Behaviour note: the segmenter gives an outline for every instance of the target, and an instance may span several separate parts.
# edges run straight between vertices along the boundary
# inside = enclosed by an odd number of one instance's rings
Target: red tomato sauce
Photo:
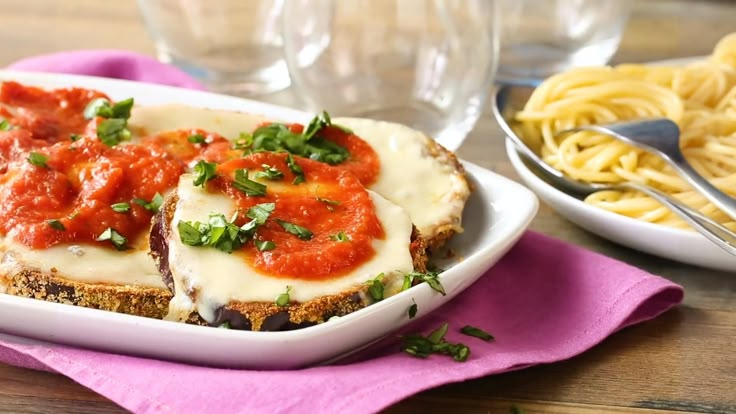
[[[94,136],[86,136],[76,142],[66,141],[38,150],[47,157],[46,167],[33,165],[25,159],[16,160],[0,179],[0,232],[10,235],[17,241],[33,248],[42,249],[61,243],[76,242],[92,242],[110,226],[131,242],[149,228],[152,213],[131,200],[138,198],[149,201],[158,193],[163,194],[175,185],[184,168],[181,162],[164,153],[138,145],[106,146]],[[130,211],[123,213],[114,211],[110,205],[122,202],[130,204]],[[61,230],[53,228],[46,220],[58,220],[65,229]],[[107,246],[112,245],[108,242],[98,242]]]
[[[88,103],[95,98],[108,98],[105,94],[93,90],[78,88],[68,88],[49,90],[19,84],[15,82],[5,81],[0,84],[0,118],[8,121],[11,125],[29,131],[34,139],[42,140],[52,143],[69,139],[71,134],[83,134],[88,122],[84,117],[83,112]]]
[[[169,154],[187,164],[192,165],[194,161],[201,159],[211,162],[220,163],[230,160],[239,158],[243,155],[243,150],[236,150],[232,149],[232,142],[218,134],[209,132],[199,129],[182,129],[167,131],[158,134],[145,137],[140,140],[140,145],[154,147]],[[200,143],[192,142],[188,139],[193,136],[199,136],[204,138],[204,142]]]
[[[273,250],[262,252],[257,250],[253,243],[249,243],[240,251],[254,268],[270,276],[323,280],[341,276],[365,262],[375,254],[371,240],[384,237],[383,227],[376,215],[371,197],[357,178],[352,173],[322,163],[299,157],[294,157],[295,162],[302,167],[306,182],[296,185],[292,183],[295,177],[286,164],[286,154],[264,152],[255,154],[219,165],[217,171],[219,176],[208,183],[208,189],[224,192],[236,201],[240,214],[237,223],[241,225],[250,220],[244,216],[250,207],[262,203],[275,203],[276,207],[265,224],[256,231],[256,239],[275,242],[276,246]],[[252,177],[254,173],[263,170],[263,164],[276,168],[285,176],[279,181],[258,180],[267,186],[266,196],[247,196],[232,185],[234,170],[247,169]],[[306,228],[314,234],[310,240],[303,240],[285,230],[275,219],[282,220]],[[342,231],[351,239],[346,242],[337,241],[330,238]],[[335,205],[320,201],[318,197],[340,203]]]

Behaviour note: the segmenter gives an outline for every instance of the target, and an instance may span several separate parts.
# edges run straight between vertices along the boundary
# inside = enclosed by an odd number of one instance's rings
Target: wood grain
[[[599,238],[571,224],[543,205],[532,225],[533,229],[593,250],[661,275],[684,286],[687,292],[684,305],[653,321],[622,330],[588,352],[567,361],[442,387],[416,395],[387,410],[391,413],[509,413],[514,404],[528,413],[670,413],[675,412],[736,413],[736,277],[730,274],[702,269],[642,254]],[[122,48],[149,54],[155,53],[132,0],[114,2],[93,0],[0,0],[0,67],[29,55],[81,48]],[[649,0],[633,2],[634,10],[620,49],[614,58],[615,62],[635,62],[707,54],[720,37],[736,28],[736,4],[729,1]],[[0,365],[0,412],[108,413],[124,411],[113,403],[60,375]],[[513,178],[517,178],[504,154],[502,134],[487,112],[458,153],[461,157]],[[280,103],[295,103],[290,93],[286,92],[266,99]]]

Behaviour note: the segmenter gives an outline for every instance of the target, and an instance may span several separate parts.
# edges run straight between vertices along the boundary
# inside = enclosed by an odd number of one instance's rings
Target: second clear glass
[[[479,118],[494,75],[498,52],[495,2],[483,0],[338,0],[286,0],[283,9],[283,37],[286,60],[294,90],[312,110],[326,110],[337,116],[355,116],[398,122],[423,131],[450,149],[457,149]]]

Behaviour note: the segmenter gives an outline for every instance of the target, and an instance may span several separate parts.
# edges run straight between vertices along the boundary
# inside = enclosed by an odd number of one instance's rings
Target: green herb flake
[[[411,319],[415,318],[416,315],[418,310],[418,307],[413,298],[412,300],[413,304],[409,307],[408,311],[408,315],[410,319]]]
[[[81,139],[82,137],[82,135],[72,133],[74,134],[70,134],[70,140],[71,142],[75,142]]]
[[[463,362],[467,360],[470,354],[470,348],[461,343],[450,343],[445,338],[449,325],[445,323],[426,337],[418,334],[406,335],[401,337],[402,343],[402,350],[412,356],[419,358],[426,358],[433,354],[442,354],[450,356],[457,362]]]
[[[10,131],[12,128],[12,126],[7,120],[3,119],[4,120],[0,120],[0,131]]]
[[[206,139],[204,135],[197,133],[189,135],[187,139],[189,143],[196,144],[202,144],[206,143]]]
[[[231,329],[229,321],[226,321],[224,322],[217,327],[220,329]]]
[[[330,240],[340,242],[347,242],[351,240],[344,231],[341,231],[336,234],[332,235],[330,235]]]
[[[234,140],[233,149],[240,150],[249,150],[253,143],[253,137],[250,133],[241,132],[238,138]]]
[[[283,178],[284,174],[280,171],[274,167],[270,166],[266,164],[263,164],[262,167],[264,170],[260,172],[256,172],[254,175],[254,178],[265,178],[271,180],[279,180]]]
[[[246,214],[247,217],[253,219],[259,225],[263,225],[266,221],[271,213],[275,210],[275,203],[262,203],[254,206],[249,209]]]
[[[341,205],[341,202],[339,201],[328,199],[317,196],[316,199],[321,202],[325,204],[327,209],[332,212],[335,211],[335,206],[337,206]]]
[[[156,193],[150,202],[144,199],[140,198],[136,198],[132,200],[132,202],[141,206],[145,209],[151,212],[156,213],[158,212],[164,200],[163,196],[159,193]]]
[[[204,188],[206,182],[210,181],[217,176],[216,171],[217,163],[210,163],[203,160],[199,160],[193,168],[193,172],[195,176],[193,183],[194,186],[200,186]]]
[[[275,301],[275,304],[280,307],[285,307],[289,305],[290,301],[290,296],[289,294],[291,290],[291,286],[287,286],[286,289],[285,293],[282,293],[278,295]]]
[[[266,185],[260,183],[249,179],[249,174],[248,170],[242,169],[236,169],[234,179],[233,186],[244,193],[248,196],[262,196],[266,194]]]
[[[100,122],[97,126],[97,135],[101,142],[110,147],[117,145],[121,142],[130,140],[131,134],[127,127],[127,120],[119,118],[110,118]]]
[[[374,301],[380,301],[384,299],[384,285],[382,281],[383,277],[384,277],[384,273],[379,273],[376,277],[365,282],[368,286],[368,292],[371,297]]]
[[[406,290],[412,287],[414,280],[417,279],[421,281],[426,282],[431,288],[440,293],[444,296],[446,293],[444,289],[439,280],[439,272],[428,272],[424,273],[420,272],[411,272],[405,274],[403,283],[401,291]]]
[[[291,154],[287,154],[286,162],[289,169],[295,176],[293,183],[295,185],[305,182],[305,178],[303,170],[301,166],[297,164]]]
[[[466,335],[475,337],[481,339],[485,341],[493,341],[495,338],[489,333],[479,328],[474,327],[469,325],[467,325],[462,328],[460,332]]]
[[[512,405],[510,408],[510,413],[513,414],[526,414],[525,410],[515,405]]]
[[[46,223],[53,229],[59,231],[65,231],[66,229],[64,225],[60,220],[56,219],[49,219],[51,220],[46,220]]]
[[[305,240],[309,240],[313,237],[313,233],[309,230],[296,224],[290,223],[276,218],[276,222],[286,231],[296,236],[300,239]]]
[[[195,226],[189,222],[183,221],[178,221],[177,228],[179,232],[181,241],[185,244],[191,246],[201,246],[203,243],[203,236],[199,229]]]
[[[88,103],[83,112],[85,119],[89,120],[98,116],[109,119],[117,118],[126,120],[130,117],[132,108],[134,104],[134,99],[130,98],[120,101],[112,105],[108,99],[104,98],[96,98]]]
[[[105,231],[98,236],[96,240],[99,241],[109,241],[115,246],[117,250],[125,250],[128,248],[127,243],[127,239],[115,230],[114,228],[108,227]]]
[[[254,243],[256,247],[259,251],[268,251],[272,250],[276,248],[276,244],[272,241],[258,240],[254,240]]]
[[[46,155],[36,152],[30,152],[28,158],[27,157],[28,162],[35,166],[43,168],[48,168],[47,162],[48,158]]]
[[[111,205],[112,210],[119,213],[125,213],[129,211],[131,207],[130,204],[123,202],[119,202],[121,203],[115,203]]]

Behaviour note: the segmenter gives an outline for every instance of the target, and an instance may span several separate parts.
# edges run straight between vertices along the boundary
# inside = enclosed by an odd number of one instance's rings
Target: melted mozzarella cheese
[[[237,138],[241,132],[251,132],[259,125],[267,121],[265,117],[246,113],[205,109],[179,104],[168,104],[157,106],[135,106],[128,123],[128,127],[135,136],[154,135],[163,132],[178,129],[201,129],[209,132],[213,132],[228,138]]]
[[[412,229],[412,222],[404,210],[374,193],[370,193],[379,219],[383,226],[386,237],[382,240],[374,240],[373,244],[376,254],[367,262],[345,275],[328,280],[311,280],[296,278],[270,277],[255,270],[238,255],[233,255],[208,247],[192,247],[182,243],[176,225],[180,220],[191,221],[204,221],[211,211],[229,216],[235,209],[234,201],[223,195],[209,193],[192,184],[192,175],[183,175],[178,186],[178,201],[172,224],[172,231],[169,237],[169,261],[175,287],[175,298],[171,301],[169,319],[182,320],[187,318],[191,312],[196,311],[208,322],[214,322],[216,308],[232,302],[273,302],[278,295],[286,291],[286,285],[291,286],[290,297],[292,301],[305,302],[321,296],[338,294],[361,284],[383,272],[388,294],[397,292],[403,280],[400,273],[413,271],[413,263],[409,248]]]
[[[356,118],[335,118],[334,123],[351,129],[358,136],[370,144],[379,156],[381,167],[377,180],[369,188],[406,209],[420,233],[424,238],[433,238],[440,230],[448,228],[458,232],[462,231],[461,222],[462,212],[470,191],[465,177],[445,155],[429,153],[435,144],[425,134],[400,124]]]
[[[45,249],[36,250],[23,245],[8,238],[1,238],[0,243],[0,278],[9,278],[22,269],[33,268],[45,274],[52,274],[73,281],[98,284],[126,285],[166,289],[152,258],[148,255],[148,245],[125,251],[119,251],[91,245],[58,245]]]

